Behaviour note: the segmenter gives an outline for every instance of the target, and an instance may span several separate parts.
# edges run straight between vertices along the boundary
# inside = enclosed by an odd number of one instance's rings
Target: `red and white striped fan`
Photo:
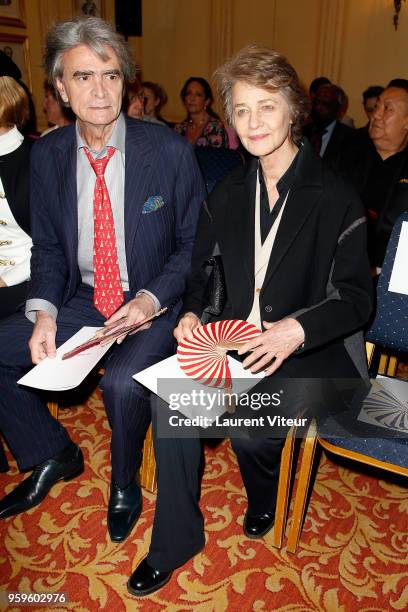
[[[177,351],[177,356],[180,367],[189,376],[205,385],[224,388],[230,388],[232,384],[230,370],[226,353],[231,349],[237,349],[242,344],[259,335],[261,331],[252,324],[242,320],[224,320],[210,323],[195,329],[191,340],[184,339],[179,345]]]

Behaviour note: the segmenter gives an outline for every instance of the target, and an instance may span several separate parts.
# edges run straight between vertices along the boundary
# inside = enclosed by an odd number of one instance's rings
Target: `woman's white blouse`
[[[13,215],[7,200],[3,184],[0,177],[0,276],[8,286],[19,284],[29,279],[30,275],[30,260],[32,243],[31,239],[17,223]],[[5,155],[14,151],[20,146],[24,139],[21,133],[14,127],[6,133],[0,136],[0,156]]]

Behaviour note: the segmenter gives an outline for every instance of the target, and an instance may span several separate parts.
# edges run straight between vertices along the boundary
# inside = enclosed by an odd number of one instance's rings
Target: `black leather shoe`
[[[155,569],[149,566],[146,557],[134,571],[128,581],[127,586],[128,592],[136,597],[140,597],[148,595],[158,590],[166,584],[170,579],[174,571],[163,572]]]
[[[246,536],[253,539],[260,538],[266,534],[273,527],[275,515],[275,512],[267,512],[261,515],[251,515],[247,512],[244,518],[243,529]]]
[[[68,481],[83,472],[84,467],[82,450],[77,445],[72,444],[60,454],[42,463],[35,467],[31,475],[17,486],[14,490],[3,498],[0,502],[0,518],[3,519],[23,512],[39,504],[46,496],[53,485],[60,480]],[[58,460],[60,456],[64,456],[64,460]]]
[[[141,514],[142,506],[142,496],[139,484],[135,482],[122,489],[112,481],[111,486],[110,498],[108,508],[108,530],[112,541],[117,542],[121,542],[125,540]]]

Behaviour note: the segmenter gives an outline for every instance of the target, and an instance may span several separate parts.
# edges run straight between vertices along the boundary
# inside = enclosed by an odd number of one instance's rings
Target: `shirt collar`
[[[330,138],[333,132],[337,122],[337,120],[335,120],[326,126],[326,127],[323,133],[324,137],[329,138]]]
[[[121,112],[117,119],[112,132],[104,148],[97,153],[91,150],[91,152],[96,158],[105,155],[107,146],[111,146],[118,150],[124,155],[125,154],[126,124],[124,116]],[[80,133],[78,121],[76,123],[76,129],[77,149],[85,148],[89,148],[83,139]]]
[[[10,153],[17,149],[20,146],[24,139],[24,137],[18,130],[16,126],[11,129],[5,133],[0,136],[0,155],[5,155]]]
[[[299,150],[296,154],[289,167],[276,184],[276,187],[280,196],[288,191],[292,186],[294,181],[298,159],[299,159]],[[260,184],[261,188],[265,188],[265,184],[262,169],[260,162],[259,163],[259,176]]]

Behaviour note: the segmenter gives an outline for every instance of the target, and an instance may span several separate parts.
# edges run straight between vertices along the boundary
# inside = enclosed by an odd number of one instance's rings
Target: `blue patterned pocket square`
[[[142,214],[148,214],[152,212],[156,211],[160,208],[165,204],[163,199],[162,196],[150,196],[147,201],[143,204]]]

